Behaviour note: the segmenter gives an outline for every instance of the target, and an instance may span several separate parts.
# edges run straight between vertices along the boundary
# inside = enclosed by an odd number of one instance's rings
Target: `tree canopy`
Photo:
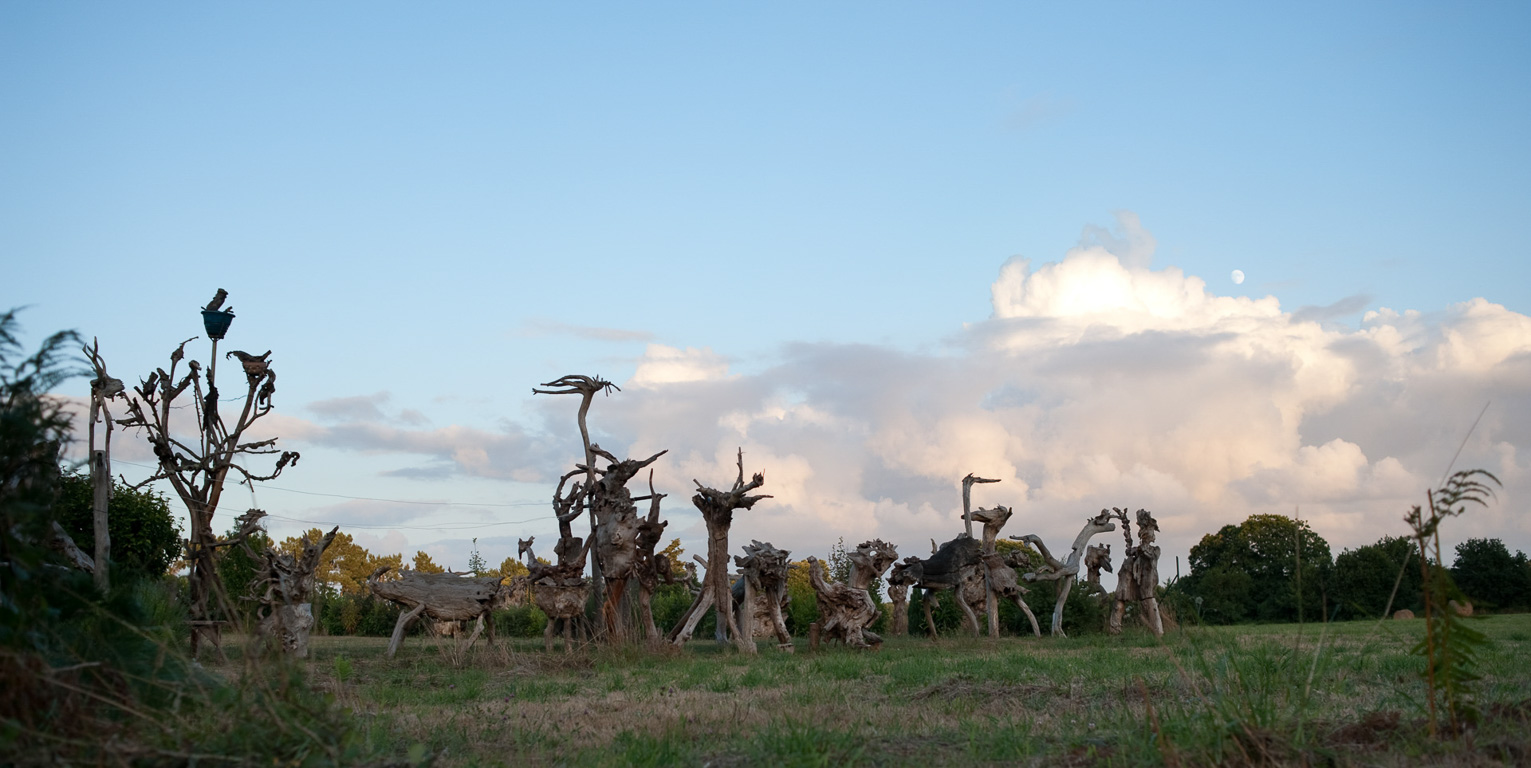
[[[148,490],[136,490],[122,482],[115,482],[108,508],[108,527],[111,540],[113,566],[152,577],[163,576],[182,551],[182,536],[170,512],[168,500],[164,495]],[[59,522],[77,543],[94,541],[93,493],[92,480],[86,475],[67,473],[61,477],[54,512]]]
[[[401,554],[382,556],[374,555],[353,540],[352,536],[342,531],[337,534],[331,544],[322,554],[316,574],[316,580],[337,586],[343,594],[364,595],[369,593],[366,584],[367,577],[379,567],[387,565],[397,569],[402,567],[403,559]],[[303,537],[316,540],[325,534],[315,527],[299,537],[289,537],[281,543],[280,550],[286,553],[297,554],[301,552]]]
[[[1203,537],[1189,552],[1190,575],[1183,580],[1185,592],[1198,601],[1201,619],[1214,623],[1230,623],[1249,620],[1270,621],[1297,621],[1301,615],[1312,620],[1322,620],[1327,602],[1325,598],[1334,567],[1328,543],[1305,522],[1274,514],[1255,514],[1238,525],[1230,525]],[[1302,592],[1300,603],[1298,592],[1299,572]]]
[[[1520,609],[1531,608],[1531,564],[1523,552],[1517,551],[1512,555],[1501,540],[1479,538],[1466,540],[1455,547],[1455,560],[1450,570],[1456,585],[1475,605],[1490,609]]]
[[[429,554],[418,550],[412,561],[412,566],[414,570],[423,573],[442,573],[446,570],[434,561]]]
[[[1335,560],[1333,584],[1333,599],[1338,605],[1341,618],[1381,618],[1385,611],[1404,609],[1421,611],[1421,580],[1416,543],[1409,538],[1385,536],[1375,543],[1341,553]],[[1395,583],[1398,591],[1394,596]]]

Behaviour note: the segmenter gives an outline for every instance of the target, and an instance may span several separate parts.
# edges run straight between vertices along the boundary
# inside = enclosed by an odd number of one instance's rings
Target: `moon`
[[[1233,283],[1238,284],[1243,284],[1245,277],[1245,273],[1241,270],[1236,269],[1232,271],[1231,276]]]

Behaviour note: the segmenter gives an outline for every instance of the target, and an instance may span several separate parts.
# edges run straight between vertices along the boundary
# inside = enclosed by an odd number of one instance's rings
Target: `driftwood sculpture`
[[[93,487],[94,562],[104,566],[93,570],[95,585],[100,592],[106,593],[109,588],[110,541],[108,511],[112,488],[110,450],[113,421],[107,405],[109,401],[125,397],[126,388],[123,382],[108,375],[103,357],[99,354],[99,341],[94,338],[91,347],[81,347],[90,362],[95,375],[90,383],[91,401],[88,428],[90,474]],[[104,437],[101,447],[97,448],[97,426],[98,422],[104,424]]]
[[[1020,584],[1015,567],[1026,563],[1007,558],[992,549],[992,542],[986,542],[982,558],[982,573],[986,599],[985,606],[988,613],[990,637],[998,637],[998,601],[1008,601],[1014,603],[1027,618],[1036,638],[1041,636],[1038,621],[1023,596],[1029,591]],[[1005,517],[1009,517],[1009,510],[998,506],[998,510],[1005,510]],[[991,510],[979,510],[986,513]],[[975,511],[975,519],[979,518]]]
[[[1051,633],[1056,636],[1067,636],[1062,627],[1062,617],[1065,604],[1080,568],[1080,562],[1090,538],[1098,534],[1115,530],[1111,512],[1103,509],[1099,515],[1087,519],[1085,525],[1076,538],[1066,561],[1061,562],[1054,558],[1040,538],[1034,534],[1010,538],[1034,544],[1047,563],[1035,571],[1024,574],[1024,579],[1029,582],[1041,580],[1058,581],[1057,597],[1051,623]]]
[[[499,577],[472,577],[451,573],[428,574],[408,569],[400,570],[398,579],[387,581],[379,580],[393,566],[383,566],[374,571],[366,581],[373,595],[396,603],[407,609],[398,619],[386,655],[393,658],[409,625],[423,615],[437,621],[476,621],[475,627],[465,644],[470,647],[484,627],[484,619],[498,601],[502,585]],[[494,639],[492,621],[489,625],[490,640]]]
[[[186,339],[171,353],[169,370],[160,367],[143,379],[127,399],[128,416],[117,421],[120,426],[142,428],[157,460],[156,472],[135,487],[166,479],[187,510],[190,527],[186,541],[192,654],[195,658],[203,639],[218,647],[221,641],[220,623],[211,619],[209,600],[222,591],[215,567],[215,550],[238,542],[215,536],[212,522],[230,473],[243,483],[275,479],[287,466],[297,464],[299,453],[276,449],[277,438],[245,442],[247,430],[271,411],[276,377],[269,363],[270,351],[256,357],[242,352],[228,353],[241,359],[247,387],[237,419],[227,424],[219,413],[220,394],[216,384],[217,348],[234,317],[231,309],[221,308],[228,292],[221,290],[202,312],[205,327],[213,346],[204,389],[201,363],[187,360],[188,373],[178,379],[177,368],[185,356]],[[172,432],[171,413],[185,406],[174,403],[190,389],[199,432],[191,436],[177,436]],[[244,468],[251,455],[277,455],[275,466],[265,475]]]
[[[1156,588],[1158,584],[1157,563],[1161,549],[1154,543],[1159,529],[1156,521],[1148,511],[1140,509],[1136,514],[1139,530],[1137,545],[1133,545],[1130,526],[1125,510],[1116,510],[1118,518],[1122,521],[1123,531],[1127,544],[1122,566],[1119,572],[1116,594],[1108,625],[1108,633],[1119,634],[1122,630],[1122,619],[1127,603],[1134,602],[1140,606],[1140,616],[1157,638],[1163,636],[1162,620],[1156,597]]]
[[[577,422],[584,450],[584,461],[575,472],[565,476],[565,480],[574,474],[585,474],[584,484],[570,492],[571,498],[577,494],[583,499],[591,494],[597,479],[595,445],[590,439],[587,418],[594,395],[600,391],[609,394],[612,390],[621,391],[616,385],[600,378],[581,375],[566,375],[554,381],[541,384],[548,389],[533,388],[533,394],[578,394],[582,398],[577,414]],[[603,596],[602,566],[598,554],[591,563],[592,585],[597,592],[597,603]],[[590,521],[590,542],[595,540],[597,522],[593,515]],[[566,532],[560,540],[559,547],[573,537]],[[583,501],[578,509],[583,513]],[[565,530],[561,520],[561,531]]]
[[[739,578],[734,581],[731,590],[732,609],[736,618],[735,631],[740,637],[744,636],[747,627],[753,627],[751,638],[776,636],[779,650],[791,652],[795,649],[791,637],[785,625],[783,611],[789,603],[787,588],[789,552],[775,548],[772,544],[754,541],[744,549],[745,556],[735,556],[734,560],[739,569]]]
[[[1100,572],[1113,573],[1113,568],[1111,558],[1110,544],[1106,545],[1089,545],[1083,560],[1087,573],[1086,583],[1093,587],[1093,592],[1103,592],[1100,582]]]
[[[583,642],[587,627],[584,611],[590,585],[583,573],[588,544],[578,545],[578,551],[569,552],[574,546],[565,546],[570,539],[569,526],[564,517],[559,516],[565,535],[559,542],[560,564],[550,565],[542,562],[536,557],[532,548],[534,537],[519,541],[518,556],[523,557],[528,568],[525,583],[534,603],[548,618],[544,631],[545,650],[551,651],[561,625],[565,652],[571,652],[576,633]],[[555,492],[555,510],[559,504],[558,492]],[[573,537],[573,542],[582,542],[578,537]]]
[[[533,388],[533,394],[577,394],[582,397],[577,419],[584,447],[584,463],[561,481],[582,473],[585,477],[583,485],[570,491],[570,498],[580,499],[575,508],[586,508],[591,514],[591,534],[585,548],[593,546],[591,587],[595,590],[599,624],[596,634],[610,642],[625,642],[633,636],[628,605],[634,602],[645,632],[651,640],[658,636],[650,607],[653,588],[658,579],[652,550],[665,524],[658,521],[659,494],[635,497],[627,490],[626,483],[668,451],[662,451],[644,460],[620,460],[591,441],[586,419],[595,393],[621,389],[598,377],[570,375],[542,385],[545,389]],[[557,552],[562,563],[567,552],[580,549],[559,513],[562,535]],[[636,501],[651,500],[651,510],[646,520],[637,514]],[[627,594],[629,581],[638,581],[636,595]],[[604,459],[608,466],[600,468],[596,460]]]
[[[1012,563],[997,552],[997,535],[1013,514],[1013,510],[1002,505],[989,509],[974,510],[967,516],[983,524],[981,567],[982,598],[979,604],[985,609],[990,637],[999,637],[998,603],[1003,600],[1013,602],[1029,620],[1034,636],[1040,637],[1040,629],[1034,614],[1024,599],[1027,590],[1020,584]],[[976,579],[968,577],[963,593],[973,606],[974,589],[971,585]],[[966,493],[963,504],[967,506]]]
[[[701,591],[668,636],[668,641],[676,645],[683,645],[692,635],[698,622],[709,608],[716,610],[719,626],[733,632],[736,646],[744,653],[755,653],[752,611],[742,612],[737,627],[732,616],[733,601],[728,573],[729,556],[728,534],[735,509],[750,509],[761,500],[772,497],[768,495],[749,495],[750,491],[763,486],[763,473],[755,473],[749,483],[745,483],[741,448],[738,452],[738,476],[731,489],[725,492],[708,487],[695,480],[698,491],[692,498],[693,503],[701,512],[708,531],[707,573]]]
[[[911,555],[893,568],[888,580],[891,585],[905,588],[912,587],[922,590],[922,602],[928,632],[932,638],[936,635],[932,612],[937,600],[935,591],[951,591],[972,633],[977,636],[980,632],[976,609],[991,613],[990,632],[997,635],[997,606],[988,586],[989,581],[983,561],[984,552],[992,551],[992,537],[1009,517],[1009,510],[1002,507],[1003,513],[979,509],[979,517],[985,525],[985,534],[991,545],[987,547],[973,538],[972,529],[971,489],[974,484],[996,483],[1000,480],[981,478],[969,473],[962,481],[964,533],[938,547],[932,539],[932,557],[925,561]],[[899,625],[899,617],[903,616],[903,625],[907,628],[907,601],[900,605],[903,595],[894,596],[895,631]]]
[[[656,550],[669,521],[659,521],[660,504],[665,495],[655,492],[653,486],[653,473],[651,469],[649,479],[649,490],[650,510],[648,516],[639,523],[636,538],[636,558],[633,577],[638,585],[637,603],[646,639],[652,643],[659,643],[664,639],[653,620],[652,597],[659,583],[677,583],[669,558]]]
[[[871,581],[881,575],[898,557],[894,546],[879,539],[863,543],[847,556],[852,565],[848,580],[845,584],[825,579],[823,563],[813,556],[808,557],[810,583],[816,594],[821,635],[826,639],[836,639],[852,647],[865,648],[882,644],[882,638],[868,629],[877,619],[878,611],[869,591]]]
[[[895,565],[887,580],[887,591],[892,607],[892,634],[896,636],[906,636],[908,632],[908,600],[910,584],[905,581],[909,576],[906,571]]]
[[[648,526],[652,533],[657,520],[659,500],[652,495],[634,498],[626,487],[626,483],[668,451],[661,451],[645,460],[621,459],[593,444],[590,452],[608,461],[607,467],[595,471],[601,476],[588,493],[589,508],[595,523],[595,549],[605,587],[601,611],[602,626],[609,641],[625,641],[630,635],[625,613],[619,607],[629,580],[640,577],[639,552],[640,532],[646,521],[637,515],[635,501],[653,500],[651,516],[656,522]],[[651,613],[645,623],[652,625]]]
[[[936,635],[932,612],[936,599],[934,592],[951,590],[970,630],[976,637],[980,632],[979,623],[971,603],[960,594],[965,585],[970,586],[975,576],[981,579],[982,547],[979,541],[964,533],[938,547],[928,560],[910,556],[894,567],[888,582],[912,586],[922,591],[922,601],[927,629],[932,638]]]
[[[257,615],[257,634],[267,645],[297,658],[307,658],[309,639],[314,622],[311,603],[316,571],[322,554],[332,542],[338,531],[338,526],[317,540],[302,539],[300,552],[296,554],[282,553],[268,547],[259,556],[260,564],[256,581],[261,585]],[[261,512],[253,509],[248,515]]]

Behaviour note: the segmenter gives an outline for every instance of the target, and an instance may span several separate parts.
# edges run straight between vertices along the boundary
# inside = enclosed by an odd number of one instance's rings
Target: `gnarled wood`
[[[734,510],[750,508],[770,495],[750,495],[749,492],[764,485],[763,473],[755,473],[750,482],[745,483],[741,448],[738,452],[738,477],[729,491],[720,491],[693,481],[699,490],[691,499],[702,515],[708,531],[708,554],[705,564],[707,572],[702,589],[687,612],[687,620],[676,625],[668,637],[669,642],[678,645],[684,644],[694,630],[697,621],[709,606],[717,612],[719,628],[729,632],[736,626],[732,616],[733,601],[728,573],[728,534]],[[756,653],[753,633],[733,632],[736,646],[744,653]]]
[[[1118,573],[1118,583],[1113,606],[1108,623],[1108,633],[1119,634],[1122,630],[1122,620],[1127,603],[1137,603],[1140,607],[1141,618],[1158,638],[1163,636],[1162,620],[1156,597],[1156,588],[1158,584],[1157,563],[1161,549],[1154,543],[1159,529],[1157,522],[1147,510],[1139,509],[1136,514],[1139,529],[1138,543],[1133,545],[1129,523],[1125,510],[1116,509],[1117,517],[1122,521],[1124,535],[1128,542],[1122,565]]]
[[[117,421],[120,426],[143,429],[157,462],[156,472],[135,487],[165,479],[186,507],[190,525],[186,548],[193,657],[197,655],[202,637],[216,640],[215,623],[210,620],[210,598],[222,592],[215,568],[215,550],[236,543],[215,535],[212,521],[230,474],[239,482],[269,481],[299,460],[299,453],[276,449],[277,438],[245,442],[245,434],[254,423],[271,411],[276,376],[269,363],[270,352],[257,356],[238,351],[227,354],[241,359],[247,386],[239,416],[231,423],[224,421],[219,408],[221,400],[216,381],[218,336],[213,337],[204,390],[201,364],[194,360],[187,361],[188,372],[178,379],[177,368],[185,356],[185,345],[197,338],[186,339],[170,355],[170,369],[157,368],[127,395],[128,416]],[[197,434],[182,438],[172,430],[171,412],[188,405],[196,409]],[[277,455],[275,465],[268,474],[259,474],[245,467],[249,455]],[[219,312],[232,318],[232,309],[220,309],[227,292],[222,290],[204,310],[204,319]],[[194,398],[191,404],[174,404],[189,389]]]
[[[91,399],[88,427],[90,473],[93,487],[94,562],[102,563],[103,567],[94,570],[96,588],[104,594],[109,590],[109,583],[110,543],[108,512],[112,489],[110,451],[111,437],[114,423],[107,406],[108,401],[121,397],[126,390],[124,383],[108,374],[104,360],[99,351],[99,341],[93,338],[92,346],[82,348],[91,364],[95,377],[90,381]],[[104,437],[101,448],[97,448],[96,423],[104,423]]]
[[[477,620],[487,615],[498,600],[502,586],[499,577],[473,577],[451,573],[428,574],[408,569],[400,570],[398,579],[381,582],[380,577],[392,567],[384,566],[373,572],[366,582],[373,594],[411,609],[400,617],[387,653],[390,658],[395,654],[407,625],[422,615],[438,621],[458,621]],[[476,630],[469,643],[477,636]]]
[[[785,625],[783,611],[789,603],[787,584],[789,552],[775,548],[772,544],[754,541],[745,548],[745,556],[735,556],[734,560],[739,569],[739,577],[732,586],[731,593],[736,621],[735,630],[739,636],[752,638],[776,636],[780,650],[792,652],[794,648],[790,634]]]
[[[825,639],[836,639],[851,647],[866,648],[882,644],[882,638],[868,629],[877,618],[878,612],[868,590],[871,581],[880,575],[897,557],[895,547],[880,540],[873,540],[859,545],[856,551],[848,554],[852,566],[848,584],[844,584],[826,579],[823,564],[815,557],[808,557],[810,583],[816,594],[821,636]]]
[[[932,612],[937,599],[935,593],[941,591],[952,591],[970,629],[976,637],[980,632],[979,623],[970,603],[961,596],[958,590],[971,581],[981,566],[982,546],[979,541],[964,533],[938,547],[933,546],[934,552],[929,559],[921,559],[915,556],[906,557],[902,562],[894,566],[889,578],[890,583],[906,584],[923,590],[922,600],[928,633],[932,638],[936,635]]]
[[[892,604],[892,616],[893,620],[892,635],[897,636],[906,636],[908,632],[909,585],[900,583],[894,585],[891,574],[888,581],[887,593]]]
[[[1032,534],[1010,538],[1034,544],[1042,555],[1046,564],[1037,570],[1024,574],[1023,578],[1028,582],[1042,580],[1059,581],[1058,592],[1052,619],[1051,633],[1056,636],[1066,636],[1062,626],[1062,618],[1065,603],[1080,570],[1080,562],[1090,538],[1098,534],[1116,530],[1111,511],[1103,509],[1099,515],[1087,519],[1085,525],[1074,541],[1067,561],[1058,561],[1050,552],[1039,536]]]
[[[1087,573],[1087,583],[1093,586],[1096,591],[1103,591],[1100,584],[1100,572],[1113,573],[1110,545],[1089,545],[1083,560]]]
[[[298,658],[307,658],[309,638],[314,621],[311,602],[316,570],[323,552],[332,542],[338,531],[338,526],[315,541],[303,539],[301,551],[296,555],[278,552],[268,546],[260,556],[261,563],[256,581],[264,587],[259,598],[257,633],[269,647],[277,647],[283,652]]]

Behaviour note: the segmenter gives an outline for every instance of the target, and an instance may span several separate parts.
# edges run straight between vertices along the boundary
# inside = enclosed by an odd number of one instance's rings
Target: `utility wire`
[[[382,502],[387,503],[423,505],[432,506],[457,506],[506,508],[540,506],[548,504],[550,502],[534,501],[503,503],[489,503],[392,499],[373,497],[363,497],[340,494],[307,491],[264,484],[260,488],[313,496]],[[154,470],[158,467],[117,459],[112,462]]]
[[[282,521],[323,526],[340,526],[347,529],[400,530],[448,531],[471,530],[509,525],[519,525],[536,522],[552,518],[551,514],[524,520],[477,524],[461,523],[449,523],[440,525],[424,526],[376,525],[365,525],[334,521],[321,521],[305,520],[272,514],[267,514],[268,518]]]

